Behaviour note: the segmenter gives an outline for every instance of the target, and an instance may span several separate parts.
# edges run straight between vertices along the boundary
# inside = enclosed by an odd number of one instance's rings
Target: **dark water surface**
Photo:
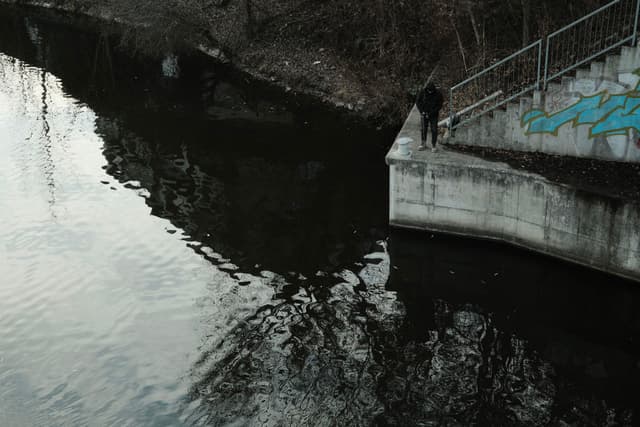
[[[128,56],[103,30],[88,22],[65,26],[48,16],[0,7],[0,426],[351,425],[631,425],[640,423],[640,287],[621,280],[505,246],[421,233],[391,231],[387,227],[387,173],[383,158],[390,133],[348,126],[333,117],[281,100],[194,57],[173,61]]]

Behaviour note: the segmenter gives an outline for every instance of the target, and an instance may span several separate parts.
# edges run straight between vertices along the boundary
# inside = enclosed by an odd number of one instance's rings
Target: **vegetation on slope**
[[[606,2],[601,0],[454,0],[97,0],[54,0],[82,11],[99,8],[101,14],[138,25],[125,39],[146,50],[175,50],[186,44],[205,44],[222,49],[238,67],[261,79],[276,82],[285,89],[313,95],[388,124],[398,124],[412,101],[412,93],[429,78],[445,88],[462,78],[489,65],[507,54]]]

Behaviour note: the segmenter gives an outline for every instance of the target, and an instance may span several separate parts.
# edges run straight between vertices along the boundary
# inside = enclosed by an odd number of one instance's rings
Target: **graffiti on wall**
[[[628,131],[634,129],[640,133],[640,82],[635,88],[625,93],[612,95],[606,90],[590,96],[580,96],[578,101],[559,111],[550,113],[540,109],[532,109],[522,116],[521,126],[526,128],[526,135],[545,133],[557,135],[560,128],[569,123],[574,127],[585,125],[589,126],[589,137],[623,135],[627,135]],[[640,69],[634,73],[640,75]]]

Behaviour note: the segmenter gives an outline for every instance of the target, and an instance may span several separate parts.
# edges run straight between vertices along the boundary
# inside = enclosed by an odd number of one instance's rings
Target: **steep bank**
[[[270,89],[283,93],[301,103],[312,104],[338,111],[350,120],[363,121],[380,129],[397,127],[401,123],[403,111],[394,98],[376,89],[382,85],[373,81],[363,81],[351,65],[344,62],[327,50],[308,51],[298,46],[281,43],[254,43],[239,52],[224,50],[206,37],[202,38],[190,35],[177,42],[173,40],[166,40],[154,46],[148,44],[156,42],[155,35],[146,31],[146,24],[126,21],[113,12],[109,4],[97,4],[79,1],[0,0],[1,3],[19,7],[38,8],[60,14],[62,18],[85,18],[98,20],[102,24],[111,25],[131,47],[153,55],[170,51],[198,50],[220,64],[231,66],[241,79],[250,79]]]
[[[560,5],[552,0],[507,2],[486,0],[459,4],[445,0],[389,2],[364,0],[327,0],[320,2],[305,0],[177,0],[170,2],[147,0],[0,0],[0,2],[53,9],[96,18],[104,22],[121,24],[124,39],[136,47],[157,53],[197,47],[220,61],[227,62],[246,75],[287,93],[298,95],[338,110],[344,115],[366,120],[378,127],[399,127],[411,106],[414,92],[430,78],[444,88],[492,63],[522,45],[602,3],[598,0],[568,0]]]

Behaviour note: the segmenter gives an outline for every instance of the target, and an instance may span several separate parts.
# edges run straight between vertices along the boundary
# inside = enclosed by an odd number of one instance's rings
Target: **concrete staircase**
[[[541,152],[562,155],[628,162],[640,162],[640,110],[635,109],[635,100],[640,94],[635,91],[640,81],[640,48],[623,46],[619,51],[590,63],[590,67],[577,69],[573,76],[564,76],[556,81],[548,83],[546,90],[534,92],[517,100],[456,128],[455,132],[444,143],[486,147],[509,150]],[[585,99],[599,96],[599,102],[592,100],[587,109]],[[589,123],[585,123],[587,116],[593,118]],[[610,107],[617,102],[617,108]]]

